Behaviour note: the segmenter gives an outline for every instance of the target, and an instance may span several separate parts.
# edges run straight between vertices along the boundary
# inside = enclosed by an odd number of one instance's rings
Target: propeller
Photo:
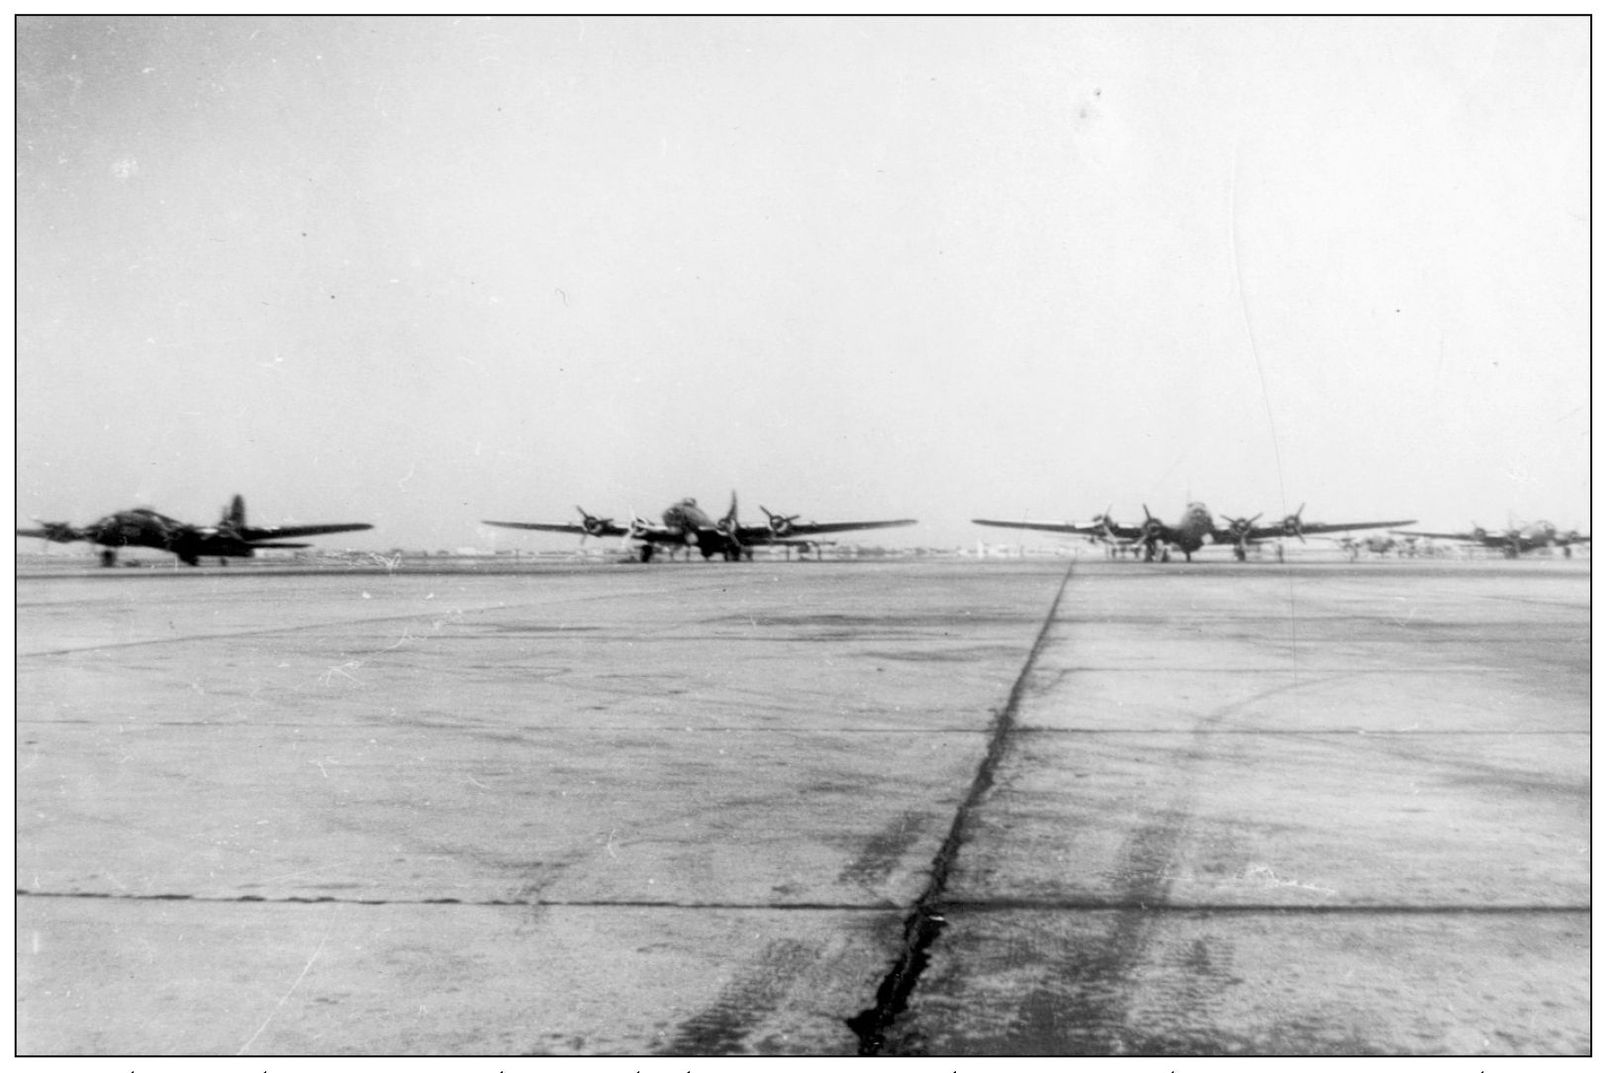
[[[583,532],[581,539],[581,546],[585,537],[594,536],[602,536],[606,530],[612,525],[613,519],[609,517],[600,517],[594,516],[587,512],[580,506],[574,506],[581,516],[581,525]]]
[[[1087,537],[1088,542],[1093,545],[1103,542],[1108,546],[1108,556],[1117,555],[1117,537],[1115,531],[1116,522],[1110,514],[1111,504],[1108,504],[1104,511],[1091,517],[1090,521],[1091,525],[1100,527],[1100,534],[1090,533]]]
[[[767,507],[760,505],[760,510],[768,517],[768,526],[772,534],[777,537],[783,537],[789,535],[793,528],[793,524],[801,515],[784,516],[770,511]]]
[[[1235,539],[1238,558],[1244,561],[1248,551],[1247,536],[1258,519],[1262,517],[1262,513],[1248,517],[1239,517],[1233,518],[1224,515],[1220,515],[1229,525],[1229,531]]]
[[[1301,516],[1306,504],[1300,504],[1296,511],[1282,519],[1282,527],[1283,535],[1295,537],[1306,544],[1306,538],[1301,529]]]
[[[738,512],[738,502],[736,492],[732,490],[731,502],[726,513],[718,522],[718,528],[725,536],[730,546],[727,554],[732,560],[737,561],[742,557],[744,546],[738,534],[739,525]]]
[[[1142,524],[1140,536],[1134,541],[1132,546],[1146,545],[1148,558],[1154,555],[1157,543],[1164,529],[1164,524],[1150,512],[1148,505],[1141,503],[1145,518]]]

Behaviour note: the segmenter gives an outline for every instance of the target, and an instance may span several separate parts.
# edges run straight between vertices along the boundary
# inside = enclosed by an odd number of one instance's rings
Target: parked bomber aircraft
[[[1279,525],[1265,526],[1255,525],[1262,512],[1249,518],[1221,516],[1229,523],[1228,529],[1220,530],[1215,542],[1231,544],[1238,561],[1245,561],[1248,547],[1265,541],[1289,537],[1293,537],[1305,543],[1308,535],[1371,529],[1384,529],[1416,523],[1411,519],[1346,523],[1303,523],[1300,515],[1307,504],[1300,504],[1296,511],[1283,517]]]
[[[1353,560],[1357,560],[1361,549],[1382,558],[1396,551],[1400,557],[1413,557],[1417,551],[1417,540],[1413,537],[1406,537],[1401,540],[1385,535],[1377,536],[1373,535],[1365,538],[1351,537],[1341,538],[1338,542],[1343,551]]]
[[[769,521],[764,525],[750,526],[739,524],[737,499],[733,492],[728,512],[716,521],[698,506],[694,498],[684,498],[663,511],[661,524],[635,516],[627,527],[616,524],[612,519],[591,515],[578,506],[581,521],[567,524],[487,521],[482,524],[509,528],[555,532],[578,532],[584,537],[621,537],[638,542],[641,562],[649,562],[659,547],[695,549],[705,560],[718,553],[728,562],[752,557],[755,546],[812,546],[819,543],[812,538],[822,534],[914,525],[913,519],[827,523],[797,522],[799,515],[783,516],[761,508]]]
[[[1211,516],[1203,502],[1190,502],[1176,527],[1168,525],[1151,513],[1149,507],[1142,504],[1146,519],[1140,526],[1120,525],[1112,520],[1108,511],[1094,517],[1090,523],[1083,525],[1065,522],[1048,522],[972,519],[973,523],[986,526],[1025,529],[1087,536],[1104,540],[1112,550],[1144,548],[1147,561],[1157,558],[1160,546],[1162,561],[1168,560],[1168,546],[1178,547],[1189,561],[1192,554],[1217,532]]]
[[[1517,558],[1522,552],[1554,547],[1561,548],[1564,556],[1570,557],[1573,545],[1591,543],[1592,537],[1579,534],[1575,528],[1561,533],[1548,521],[1540,521],[1525,528],[1513,527],[1499,532],[1490,532],[1479,526],[1468,532],[1450,533],[1419,532],[1396,529],[1398,535],[1409,537],[1459,541],[1502,551],[1507,558]]]
[[[1146,520],[1139,526],[1119,525],[1111,519],[1109,511],[1095,516],[1089,524],[973,519],[975,524],[1081,535],[1105,540],[1113,551],[1144,549],[1147,561],[1159,558],[1168,561],[1168,547],[1178,547],[1190,562],[1192,553],[1208,543],[1232,545],[1236,558],[1244,562],[1251,546],[1264,541],[1287,537],[1302,539],[1314,534],[1414,524],[1409,520],[1344,523],[1303,523],[1300,518],[1304,505],[1274,526],[1256,526],[1261,514],[1246,518],[1225,518],[1230,526],[1221,529],[1214,524],[1205,504],[1191,501],[1177,526],[1171,526],[1152,515],[1148,506],[1142,505]]]
[[[81,528],[58,522],[42,522],[39,529],[16,529],[17,536],[38,537],[51,542],[67,543],[82,540],[103,546],[102,565],[115,566],[118,547],[147,547],[170,552],[189,565],[196,566],[202,557],[251,558],[257,549],[292,549],[309,547],[307,543],[286,543],[285,539],[372,529],[372,524],[346,523],[303,526],[267,527],[247,526],[244,497],[236,495],[216,526],[199,526],[181,522],[144,507],[114,513]]]

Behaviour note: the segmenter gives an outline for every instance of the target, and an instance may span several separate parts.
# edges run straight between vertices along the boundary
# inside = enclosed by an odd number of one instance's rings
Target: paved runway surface
[[[19,578],[17,589],[17,1043],[19,1054],[1230,1054],[1576,1054],[1590,1050],[1590,578],[1587,560],[1266,565],[980,562],[543,567],[499,573],[327,573],[264,569],[98,572]]]

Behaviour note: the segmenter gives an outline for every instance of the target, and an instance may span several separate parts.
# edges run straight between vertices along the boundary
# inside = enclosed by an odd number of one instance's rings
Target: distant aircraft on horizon
[[[610,518],[593,515],[577,506],[580,521],[571,523],[534,523],[484,520],[483,524],[505,528],[581,534],[581,540],[590,537],[621,537],[638,544],[640,561],[649,562],[659,547],[695,549],[705,560],[720,554],[725,561],[751,560],[756,546],[810,547],[821,543],[812,538],[822,534],[907,526],[916,524],[914,519],[825,523],[798,523],[798,515],[777,515],[762,507],[768,524],[751,526],[739,524],[737,497],[733,491],[728,512],[716,521],[698,506],[694,498],[684,498],[663,511],[661,525],[635,515],[628,526],[619,525]]]
[[[114,567],[119,547],[148,547],[172,553],[188,565],[197,566],[200,558],[252,558],[258,549],[294,549],[310,547],[305,543],[285,543],[290,538],[367,530],[374,527],[366,523],[347,523],[301,526],[257,527],[247,526],[244,499],[238,493],[223,513],[217,526],[200,526],[184,523],[144,507],[113,513],[80,528],[64,522],[40,522],[41,528],[15,530],[18,536],[39,538],[58,543],[85,541],[103,546],[102,566]]]
[[[1339,546],[1355,561],[1362,550],[1383,558],[1395,551],[1402,557],[1412,557],[1418,552],[1416,537],[1406,537],[1400,540],[1388,535],[1374,535],[1362,538],[1350,537],[1339,538]]]
[[[1107,542],[1110,554],[1144,549],[1146,561],[1159,559],[1169,561],[1168,548],[1177,547],[1189,562],[1193,553],[1210,543],[1232,545],[1236,560],[1245,561],[1249,548],[1262,542],[1291,536],[1306,541],[1306,535],[1413,524],[1413,520],[1342,523],[1302,523],[1301,515],[1306,503],[1271,527],[1255,525],[1261,514],[1243,518],[1223,516],[1230,526],[1222,529],[1215,525],[1205,503],[1191,501],[1177,526],[1171,526],[1154,516],[1147,505],[1141,504],[1146,518],[1140,526],[1121,525],[1112,520],[1109,510],[1094,516],[1090,523],[1048,522],[972,519],[974,524],[1081,535]]]
[[[1524,528],[1515,526],[1496,532],[1491,532],[1477,525],[1470,532],[1444,533],[1395,530],[1399,536],[1457,541],[1503,551],[1506,558],[1516,558],[1523,552],[1555,547],[1561,548],[1564,556],[1570,558],[1573,545],[1591,543],[1593,537],[1580,534],[1576,528],[1562,532],[1549,522],[1542,520]]]

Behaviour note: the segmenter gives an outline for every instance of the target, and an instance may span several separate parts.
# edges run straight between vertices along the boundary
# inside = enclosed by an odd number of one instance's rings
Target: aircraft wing
[[[788,538],[829,533],[904,527],[916,524],[914,518],[900,520],[864,521],[833,523],[793,523],[790,528],[783,536]],[[767,527],[756,527],[762,529],[765,533],[769,531]]]
[[[1032,530],[1082,535],[1104,535],[1109,531],[1099,523],[1080,525],[1071,522],[1019,521],[980,519],[972,519],[972,523],[985,526]],[[1114,526],[1109,530],[1112,535],[1130,540],[1139,535],[1138,527]]]
[[[1270,539],[1287,536],[1302,536],[1356,530],[1389,528],[1415,523],[1411,518],[1402,520],[1356,522],[1350,523],[1303,523],[1289,528],[1283,525],[1263,526],[1254,526],[1247,532],[1247,541]]]
[[[257,544],[261,541],[367,530],[374,528],[371,524],[361,523],[340,523],[320,525],[277,527],[244,527],[238,532],[241,539],[249,543]]]
[[[70,525],[59,523],[50,523],[43,528],[25,529],[18,528],[15,533],[20,537],[28,537],[63,543],[89,539],[86,533]]]
[[[607,523],[596,526],[593,530],[588,531],[578,522],[562,524],[546,523],[534,523],[484,520],[481,524],[492,526],[526,530],[591,535],[606,537],[620,537],[629,532],[628,528],[612,523]]]

